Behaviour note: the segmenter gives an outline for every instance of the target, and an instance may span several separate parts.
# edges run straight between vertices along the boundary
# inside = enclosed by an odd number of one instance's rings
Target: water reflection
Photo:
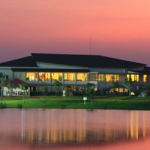
[[[0,127],[0,140],[2,143],[9,142],[24,144],[35,145],[33,146],[39,145],[43,145],[47,146],[52,145],[69,145],[74,144],[85,145],[90,143],[95,144],[99,144],[119,142],[126,141],[134,140],[143,139],[150,136],[150,129],[149,125],[150,121],[149,117],[150,113],[149,111],[136,111],[114,110],[97,110],[89,111],[91,110],[73,109],[0,109],[0,118],[1,122]]]

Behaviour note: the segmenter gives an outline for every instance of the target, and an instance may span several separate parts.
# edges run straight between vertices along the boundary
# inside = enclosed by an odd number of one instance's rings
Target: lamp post
[[[86,104],[87,97],[83,97],[84,104]]]

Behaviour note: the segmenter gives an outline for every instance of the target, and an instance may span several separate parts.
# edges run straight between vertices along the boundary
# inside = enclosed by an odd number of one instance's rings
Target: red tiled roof
[[[6,85],[10,83],[14,84],[15,87],[19,87],[19,84],[22,84],[28,86],[34,86],[21,80],[17,78],[14,79],[6,82],[3,84]]]

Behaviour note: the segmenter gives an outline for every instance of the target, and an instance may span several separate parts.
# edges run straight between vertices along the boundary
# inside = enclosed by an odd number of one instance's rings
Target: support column
[[[18,86],[16,89],[17,95],[18,97]]]
[[[97,92],[99,89],[98,83],[99,79],[99,74],[97,72]]]
[[[77,85],[77,71],[75,74],[75,85]]]
[[[52,91],[52,71],[50,74],[50,78],[51,86],[51,93]]]
[[[90,73],[88,73],[87,80],[89,84],[90,78]]]
[[[63,90],[64,88],[64,71],[62,74],[62,80]]]
[[[37,87],[39,93],[39,71],[37,74],[38,84],[38,86]]]

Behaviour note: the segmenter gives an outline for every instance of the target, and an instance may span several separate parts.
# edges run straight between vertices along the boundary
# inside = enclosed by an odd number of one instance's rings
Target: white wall
[[[127,73],[127,70],[124,68],[90,68],[89,70],[92,72],[97,72],[101,74],[118,74]]]
[[[26,73],[24,72],[14,72],[14,78],[17,78],[24,81],[26,80]]]
[[[5,67],[0,67],[0,73],[3,73],[4,75],[8,75],[9,80],[13,79],[13,73],[10,67],[7,67],[3,68]]]

